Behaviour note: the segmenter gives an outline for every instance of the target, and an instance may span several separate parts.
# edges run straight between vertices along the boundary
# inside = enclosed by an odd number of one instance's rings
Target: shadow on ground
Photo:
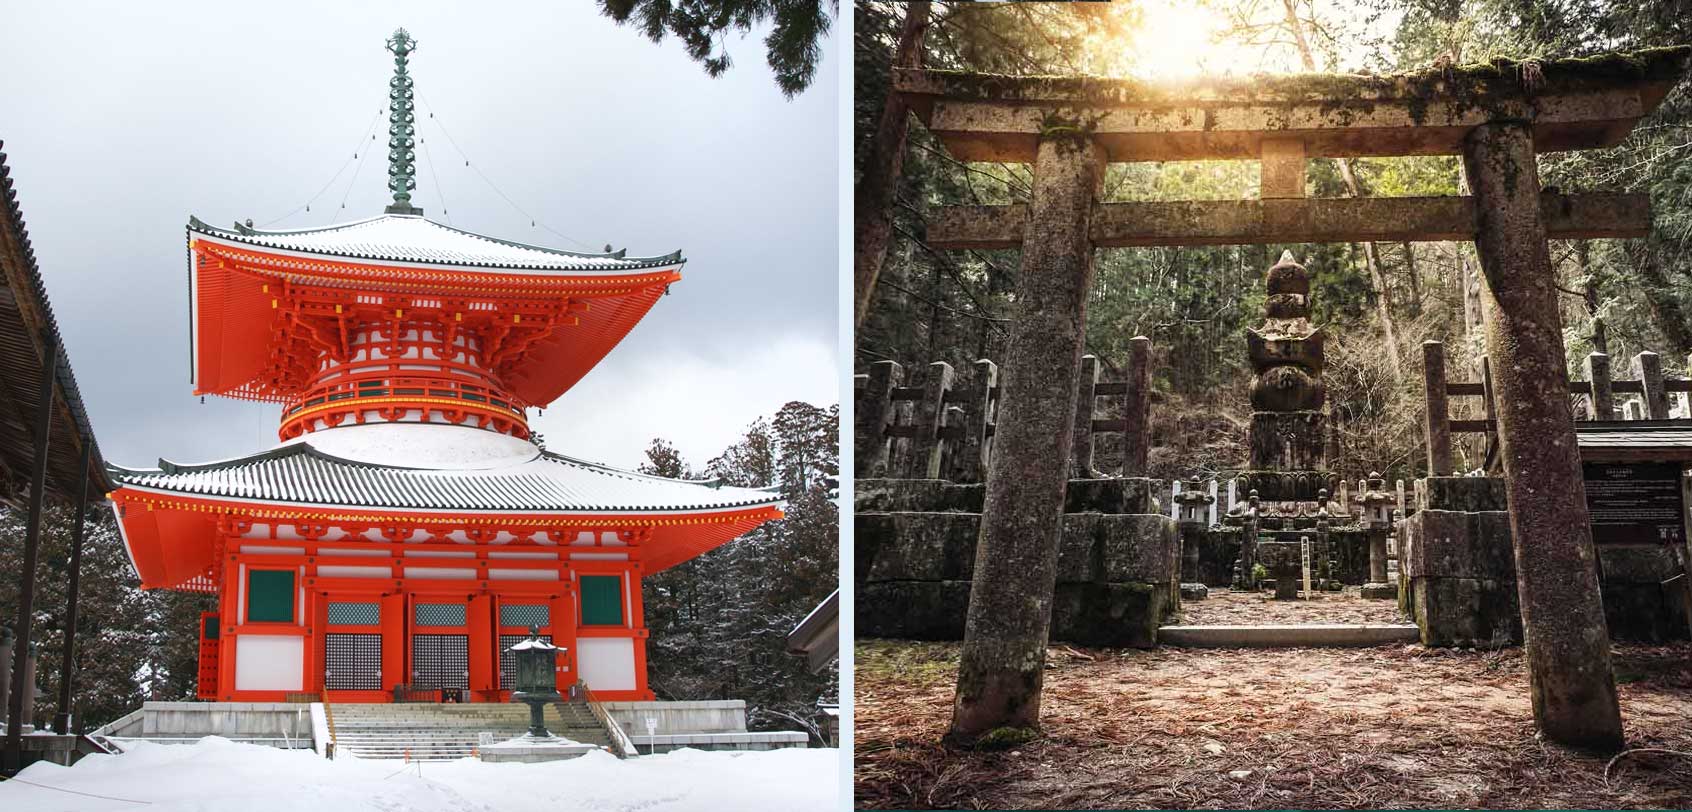
[[[1397,646],[1362,649],[1219,650],[1088,650],[1059,646],[1050,649],[1042,716],[1046,738],[1000,752],[951,752],[937,744],[949,721],[958,644],[875,640],[858,643],[855,698],[855,795],[860,808],[1451,808],[1687,808],[1692,798],[1692,644],[1616,647],[1615,661],[1629,747],[1677,751],[1632,753],[1620,758],[1576,753],[1538,741],[1533,728],[1524,663],[1520,649],[1484,652]]]

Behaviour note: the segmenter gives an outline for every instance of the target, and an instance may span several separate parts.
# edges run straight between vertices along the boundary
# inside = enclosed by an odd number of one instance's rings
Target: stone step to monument
[[[1274,648],[1363,647],[1420,642],[1418,627],[1412,624],[1299,624],[1295,625],[1251,625],[1164,626],[1158,629],[1157,639],[1160,644],[1179,647],[1208,648]]]

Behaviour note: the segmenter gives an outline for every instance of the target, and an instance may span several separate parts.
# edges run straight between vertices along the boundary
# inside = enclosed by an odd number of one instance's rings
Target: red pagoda
[[[526,410],[556,400],[592,369],[680,278],[681,252],[655,257],[575,253],[486,237],[433,222],[414,206],[412,81],[405,68],[415,43],[402,29],[387,43],[397,65],[390,92],[390,187],[395,202],[381,216],[324,228],[281,231],[213,227],[191,217],[188,227],[195,392],[281,404],[280,446],[254,455],[203,464],[160,463],[157,469],[110,468],[118,487],[110,495],[142,587],[204,591],[218,596],[218,608],[202,618],[199,696],[216,700],[279,701],[306,693],[346,702],[388,702],[398,690],[436,690],[461,701],[508,701],[513,674],[507,649],[533,626],[560,649],[558,687],[585,682],[600,700],[649,700],[640,579],[706,552],[782,514],[771,492],[641,475],[552,453],[531,442]]]

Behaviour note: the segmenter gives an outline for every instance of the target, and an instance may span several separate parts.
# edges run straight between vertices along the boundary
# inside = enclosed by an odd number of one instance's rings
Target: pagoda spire
[[[391,214],[421,215],[423,210],[411,205],[411,192],[416,186],[415,175],[413,81],[407,70],[408,57],[416,48],[416,41],[402,26],[386,42],[386,48],[395,56],[395,71],[390,83],[389,189],[393,195],[393,203],[384,210]]]

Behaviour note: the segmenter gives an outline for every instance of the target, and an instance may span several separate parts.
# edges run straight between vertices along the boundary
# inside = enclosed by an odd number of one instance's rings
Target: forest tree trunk
[[[1395,383],[1401,381],[1402,375],[1391,305],[1390,289],[1381,268],[1376,245],[1372,242],[1363,242],[1366,268],[1377,294],[1377,313],[1382,325],[1387,352],[1388,369]],[[1303,65],[1308,72],[1315,73],[1319,70],[1303,26],[1296,13],[1296,0],[1283,0],[1286,22],[1301,56]],[[1364,197],[1362,188],[1355,175],[1350,158],[1336,158],[1340,175],[1349,195],[1354,198]]]
[[[1668,281],[1656,253],[1648,241],[1632,240],[1624,243],[1629,263],[1638,272],[1641,291],[1654,320],[1662,334],[1673,346],[1662,353],[1676,357],[1685,357],[1692,348],[1692,324],[1688,323],[1686,313]]]
[[[892,232],[892,203],[906,150],[909,106],[903,97],[893,91],[891,69],[886,100],[876,132],[868,148],[863,171],[854,191],[854,264],[855,326],[861,326],[866,315]],[[930,2],[922,0],[907,5],[899,42],[892,62],[893,68],[921,66],[922,42],[930,17]]]

